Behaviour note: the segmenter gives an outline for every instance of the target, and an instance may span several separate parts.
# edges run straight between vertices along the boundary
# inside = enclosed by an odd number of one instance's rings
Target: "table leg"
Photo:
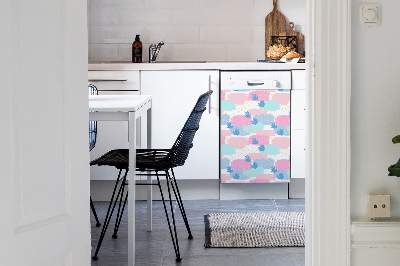
[[[147,231],[151,231],[152,229],[152,185],[148,185],[147,188]],[[151,149],[151,136],[152,112],[152,108],[150,107],[147,111],[147,149]],[[152,176],[148,175],[147,179],[147,183],[152,183]],[[148,172],[149,175],[152,172]]]
[[[129,164],[129,185],[128,190],[129,188],[128,205],[128,266],[135,266],[135,195],[135,180],[136,158],[136,125],[135,112],[129,112]]]

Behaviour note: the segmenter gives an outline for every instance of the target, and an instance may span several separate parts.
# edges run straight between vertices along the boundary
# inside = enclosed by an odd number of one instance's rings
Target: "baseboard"
[[[215,199],[227,200],[244,199],[281,199],[294,198],[304,198],[305,194],[304,189],[304,179],[292,179],[289,185],[286,183],[278,184],[220,184],[218,180],[211,180],[177,180],[182,198],[188,200]],[[91,196],[94,201],[109,201],[115,184],[115,180],[91,180]],[[136,188],[136,200],[146,200],[147,190],[148,186],[138,185]],[[152,186],[154,200],[161,200],[161,197],[158,186]],[[161,180],[163,191],[167,192],[166,184],[166,180]],[[146,181],[137,181],[137,183],[146,183]],[[289,195],[288,192],[288,187],[289,186]]]
[[[391,218],[385,221],[355,221],[352,223],[351,248],[351,266],[361,266],[390,265],[399,265],[400,257],[400,220]]]
[[[290,179],[289,188],[289,198],[305,198],[305,178],[292,178]]]
[[[268,183],[264,184],[256,184],[258,183],[252,184],[220,184],[220,200],[228,200],[251,199],[288,199],[288,183],[282,183],[272,184]]]

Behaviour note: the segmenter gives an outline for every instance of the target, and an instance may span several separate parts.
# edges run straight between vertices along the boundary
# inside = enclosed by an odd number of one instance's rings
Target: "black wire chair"
[[[136,171],[147,172],[139,175],[149,175],[157,177],[157,184],[159,188],[176,256],[176,261],[181,261],[172,202],[171,189],[172,188],[187,230],[189,239],[193,238],[186,215],[181,197],[175,177],[173,168],[184,165],[190,150],[193,146],[193,141],[195,134],[199,128],[199,123],[203,113],[206,109],[206,104],[213,91],[210,91],[201,95],[198,99],[186,122],[171,149],[137,149],[136,162]],[[123,199],[124,195],[124,189],[127,184],[126,176],[127,177],[129,161],[129,149],[117,149],[110,151],[98,158],[92,161],[90,165],[104,165],[113,166],[120,170],[116,181],[99,241],[94,255],[91,259],[97,260],[99,251],[114,210],[119,199],[118,211],[114,229],[113,238],[118,238],[117,234],[129,193],[125,192],[125,199]],[[170,215],[168,213],[159,177],[165,175],[168,192],[168,197],[170,204]],[[119,184],[119,189],[115,198],[115,193]],[[125,171],[122,177],[121,176],[123,169]],[[169,215],[172,219],[172,227],[170,220]],[[164,174],[158,173],[163,171]]]
[[[95,146],[97,138],[97,121],[89,121],[89,151],[91,151]],[[90,197],[90,205],[91,209],[96,221],[96,227],[100,227],[101,226],[101,222],[100,224],[94,205],[91,196]],[[96,87],[96,86],[93,85],[88,83],[89,95],[98,95],[98,91]]]

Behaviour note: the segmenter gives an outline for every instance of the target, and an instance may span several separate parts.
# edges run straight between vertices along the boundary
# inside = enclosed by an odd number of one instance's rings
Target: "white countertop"
[[[88,70],[112,71],[135,70],[283,70],[302,69],[306,69],[306,63],[273,63],[251,62],[173,62],[143,63],[115,62],[111,62],[107,63],[88,63]]]
[[[136,111],[152,99],[152,95],[89,95],[89,111],[97,112],[125,112]]]

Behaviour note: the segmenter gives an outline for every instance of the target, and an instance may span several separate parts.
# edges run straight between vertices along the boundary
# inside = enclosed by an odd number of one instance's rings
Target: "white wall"
[[[124,61],[131,61],[131,46],[136,34],[140,34],[143,45],[143,61],[148,62],[148,46],[152,43],[157,43],[163,39],[165,43],[158,58],[159,61],[254,61],[258,59],[264,59],[265,18],[273,9],[272,0],[113,0],[88,0],[89,56],[89,62]],[[278,10],[286,17],[287,25],[291,20],[295,25],[295,30],[305,34],[305,0],[280,0],[278,4]]]
[[[366,216],[367,193],[382,193],[391,195],[392,216],[400,218],[400,177],[389,177],[387,169],[389,165],[394,164],[400,156],[400,144],[395,145],[391,143],[391,138],[400,133],[400,84],[399,80],[400,66],[400,56],[398,52],[400,45],[400,32],[398,28],[398,12],[400,8],[400,1],[384,0],[379,1],[382,5],[382,21],[380,27],[363,27],[358,25],[358,4],[366,1],[358,0],[352,2],[352,89],[351,112],[351,161],[351,214],[353,219]]]
[[[400,177],[388,177],[388,166],[395,163],[400,156],[400,144],[395,145],[391,143],[391,138],[400,133],[400,85],[399,81],[400,65],[400,56],[397,52],[400,45],[400,32],[398,28],[398,10],[400,10],[400,2],[391,0],[380,0],[382,7],[382,16],[381,27],[363,27],[358,25],[358,4],[366,1],[363,0],[352,0],[352,75],[351,126],[351,196],[352,240],[351,265],[359,266],[388,265],[399,265],[399,255],[400,243],[399,239],[400,213]],[[385,194],[391,194],[392,219],[382,221],[366,222],[367,197],[368,193]]]

